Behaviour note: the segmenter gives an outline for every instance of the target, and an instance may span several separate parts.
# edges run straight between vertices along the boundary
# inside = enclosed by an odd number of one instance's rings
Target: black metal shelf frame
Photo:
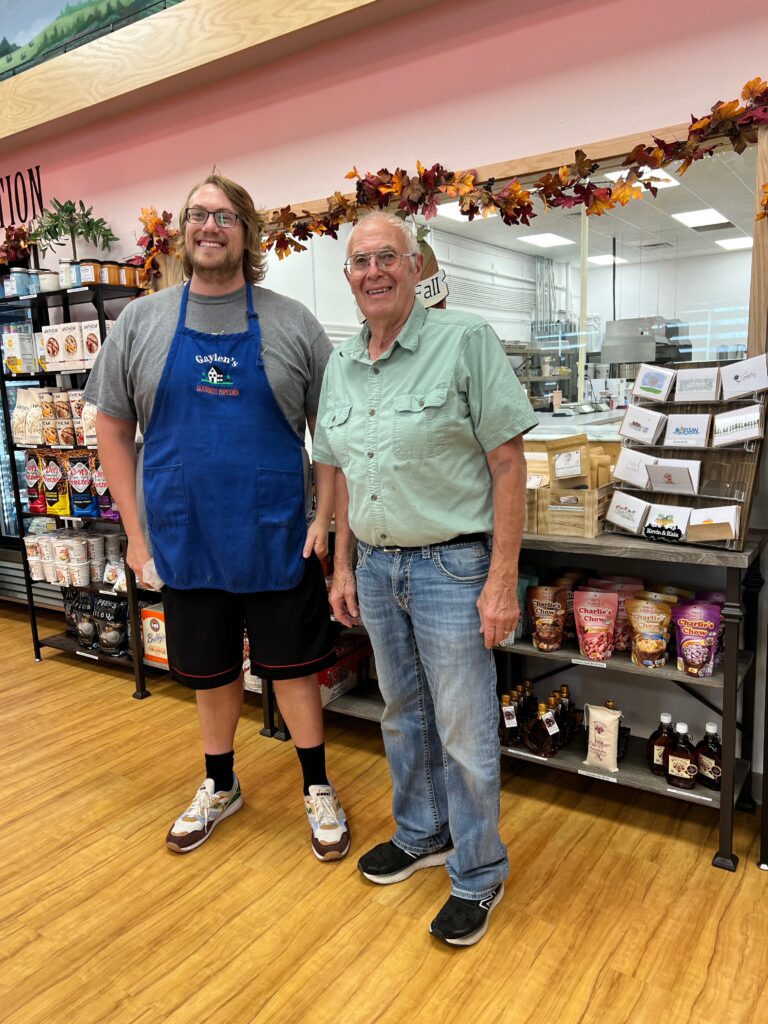
[[[15,454],[17,448],[14,444],[11,426],[11,415],[7,387],[8,381],[48,381],[63,377],[87,377],[88,369],[7,376],[0,371],[0,396],[19,533],[18,544],[20,550],[35,661],[42,661],[42,647],[49,647],[130,669],[133,673],[135,686],[133,697],[140,700],[151,695],[147,688],[142,653],[141,620],[139,610],[135,576],[126,563],[127,598],[131,627],[131,658],[117,658],[100,656],[95,652],[85,652],[66,633],[40,638],[31,577],[23,537],[23,522],[34,515],[23,508]],[[141,293],[139,289],[105,285],[96,285],[41,293],[31,296],[0,299],[0,313],[20,307],[31,310],[33,327],[36,332],[48,324],[48,311],[51,306],[63,308],[65,321],[70,317],[70,305],[89,303],[96,308],[102,338],[106,336],[105,323],[106,317],[105,302],[133,297]],[[74,517],[55,516],[56,520],[67,521]]]

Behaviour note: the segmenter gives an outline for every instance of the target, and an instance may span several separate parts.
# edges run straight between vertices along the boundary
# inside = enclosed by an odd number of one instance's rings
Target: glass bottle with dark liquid
[[[677,722],[675,729],[675,735],[671,743],[666,747],[663,757],[664,768],[667,784],[671,787],[687,790],[694,788],[698,771],[696,751],[689,736],[687,722]]]
[[[674,740],[674,729],[672,725],[672,716],[668,713],[662,713],[660,717],[660,723],[658,727],[650,736],[647,743],[647,759],[650,770],[653,774],[660,775],[665,774],[663,757],[665,748]]]
[[[696,747],[696,752],[698,771],[697,780],[702,786],[719,792],[721,788],[722,764],[722,750],[721,741],[717,731],[717,724],[709,722],[705,727],[705,735]]]
[[[519,727],[517,721],[516,707],[512,702],[511,694],[504,694],[501,699],[499,730],[499,736],[501,745],[505,747],[510,747],[516,742],[519,731]]]
[[[522,715],[523,724],[536,719],[538,711],[538,702],[533,689],[533,683],[529,680],[525,680],[523,684],[524,692]]]
[[[546,704],[542,702],[538,706],[537,716],[525,724],[523,731],[523,740],[526,746],[537,756],[548,758],[554,756],[557,751],[557,739],[558,733],[551,735],[543,719],[548,710]]]

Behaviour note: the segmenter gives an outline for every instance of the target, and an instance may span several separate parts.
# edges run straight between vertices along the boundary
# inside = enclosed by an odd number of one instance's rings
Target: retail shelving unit
[[[733,850],[733,807],[748,811],[756,808],[751,795],[751,766],[746,757],[736,758],[737,729],[741,731],[743,753],[751,753],[754,730],[755,680],[755,654],[758,628],[757,607],[763,580],[759,570],[759,557],[767,537],[751,535],[740,552],[686,545],[672,546],[644,541],[624,535],[603,535],[593,540],[568,537],[524,535],[523,558],[537,552],[566,553],[572,563],[586,562],[597,569],[615,568],[617,559],[636,564],[665,562],[718,569],[725,574],[726,601],[723,611],[725,626],[725,648],[722,669],[704,680],[688,676],[671,666],[651,671],[633,665],[628,655],[617,654],[604,663],[588,661],[574,648],[547,653],[536,650],[530,642],[522,641],[509,648],[497,649],[497,662],[502,678],[516,657],[536,658],[552,666],[538,678],[542,679],[574,667],[588,667],[593,673],[605,670],[638,682],[652,677],[676,685],[722,717],[723,768],[721,793],[702,790],[685,791],[669,788],[664,778],[652,775],[646,764],[645,739],[631,736],[626,755],[617,774],[584,767],[584,752],[575,741],[549,759],[538,757],[524,747],[502,747],[502,755],[610,783],[717,809],[719,817],[719,843],[712,865],[734,872],[739,861]],[[370,682],[335,699],[326,709],[340,714],[380,722],[384,704],[375,686]],[[764,859],[768,862],[768,815],[764,830]],[[742,721],[737,718],[738,693],[742,694]]]
[[[11,427],[11,414],[7,382],[61,383],[62,379],[82,385],[88,376],[88,369],[8,376],[0,372],[0,392],[16,511],[29,618],[35,659],[42,660],[42,647],[49,647],[68,652],[85,659],[132,669],[135,685],[134,698],[141,699],[150,696],[146,683],[141,647],[141,626],[135,577],[126,565],[127,597],[131,631],[131,656],[115,657],[84,649],[66,631],[42,638],[39,633],[33,589],[23,539],[23,522],[38,515],[24,510],[15,455],[25,448],[14,445]],[[140,289],[107,285],[93,285],[40,293],[21,297],[0,299],[0,314],[23,310],[30,312],[34,331],[39,331],[49,323],[49,309],[61,307],[64,322],[69,321],[71,307],[85,303],[93,305],[99,320],[101,335],[105,337],[106,302],[118,299],[128,299],[140,294]],[[51,516],[64,524],[74,517]],[[66,446],[57,446],[55,451],[67,451]],[[98,587],[81,588],[99,592]],[[103,591],[113,596],[114,591]]]

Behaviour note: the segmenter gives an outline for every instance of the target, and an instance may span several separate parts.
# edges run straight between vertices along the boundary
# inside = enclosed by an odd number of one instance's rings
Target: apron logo
[[[223,368],[213,362],[202,374],[196,388],[197,393],[234,397],[239,396],[239,389],[233,385],[232,376]],[[230,361],[231,365],[236,365],[234,361]]]

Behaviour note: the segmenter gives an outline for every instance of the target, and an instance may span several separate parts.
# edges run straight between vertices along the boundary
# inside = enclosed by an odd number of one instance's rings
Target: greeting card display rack
[[[731,540],[696,541],[697,546],[708,546],[737,551],[743,550],[749,528],[749,520],[763,445],[763,438],[717,447],[701,447],[666,445],[662,439],[653,444],[622,438],[622,447],[657,457],[680,459],[695,459],[701,463],[698,493],[672,493],[639,486],[619,480],[614,480],[616,490],[634,494],[648,501],[695,509],[734,504],[740,508],[738,530]],[[735,398],[691,403],[633,398],[632,404],[666,414],[715,414],[732,411],[751,405],[762,406],[761,423],[765,429],[765,392]],[[717,367],[723,365],[715,362],[674,363],[672,369],[691,369]],[[607,521],[606,532],[631,537],[631,533]]]

